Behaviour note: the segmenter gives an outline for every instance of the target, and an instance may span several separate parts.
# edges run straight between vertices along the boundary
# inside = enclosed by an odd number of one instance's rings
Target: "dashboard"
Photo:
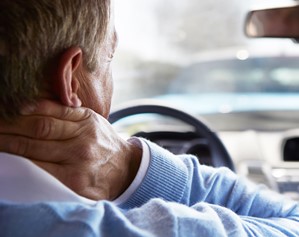
[[[293,130],[274,132],[247,131],[239,132],[220,132],[219,135],[232,158],[235,164],[237,173],[246,177],[255,182],[264,184],[275,190],[285,194],[299,201],[299,166],[298,153],[299,143],[298,145],[299,129],[293,129]]]

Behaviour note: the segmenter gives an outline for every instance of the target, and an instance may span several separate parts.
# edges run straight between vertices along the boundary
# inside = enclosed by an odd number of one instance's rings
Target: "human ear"
[[[55,74],[55,90],[58,95],[60,100],[64,105],[72,107],[80,107],[82,103],[77,93],[79,86],[78,79],[74,76],[76,71],[79,67],[82,62],[82,52],[81,48],[77,47],[71,47],[64,51],[60,57],[58,62],[58,66],[57,70]]]

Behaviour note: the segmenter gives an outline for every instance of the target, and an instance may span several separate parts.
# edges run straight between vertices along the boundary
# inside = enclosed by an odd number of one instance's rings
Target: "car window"
[[[119,37],[119,46],[113,62],[115,87],[112,105],[112,110],[129,101],[148,98],[157,100],[164,104],[183,110],[195,116],[204,116],[209,120],[216,131],[257,129],[262,130],[274,130],[289,129],[297,127],[297,120],[293,113],[298,112],[299,96],[298,90],[299,46],[290,39],[269,39],[261,38],[255,39],[246,37],[244,33],[245,18],[249,10],[271,1],[243,1],[233,0],[225,1],[217,0],[212,2],[191,0],[186,1],[174,0],[130,0],[126,1],[116,0],[116,27]],[[275,115],[276,119],[268,119]]]
[[[280,93],[299,92],[299,81],[298,77],[299,69],[299,59],[291,57],[287,58],[283,57],[274,57],[270,58],[260,57],[256,58],[252,57],[245,60],[231,59],[216,61],[200,62],[184,68],[180,71],[168,87],[170,89],[165,93],[170,94],[218,93],[269,93],[273,92]]]
[[[299,48],[289,39],[276,40],[272,39],[247,39],[243,33],[245,17],[248,11],[261,1],[241,1],[235,0],[223,1],[219,0],[211,2],[191,0],[187,1],[173,0],[130,0],[126,1],[116,0],[116,26],[120,41],[114,62],[115,91],[114,96],[113,107],[126,101],[141,98],[160,98],[164,95],[171,94],[229,93],[293,93],[298,92],[298,66]]]

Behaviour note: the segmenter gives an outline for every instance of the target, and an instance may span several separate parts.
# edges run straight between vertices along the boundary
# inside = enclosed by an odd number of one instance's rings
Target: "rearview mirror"
[[[287,38],[291,38],[299,40],[299,4],[295,3],[285,7],[273,8],[254,10],[248,13],[245,24],[245,34],[250,37],[266,37]]]

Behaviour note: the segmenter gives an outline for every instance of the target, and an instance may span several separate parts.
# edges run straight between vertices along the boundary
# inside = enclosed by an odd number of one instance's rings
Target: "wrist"
[[[129,139],[126,143],[125,147],[122,151],[123,157],[122,155],[123,171],[119,176],[119,181],[117,187],[119,188],[111,187],[113,189],[111,193],[115,195],[111,196],[110,200],[114,200],[126,191],[134,180],[138,172],[141,163],[142,155],[142,146],[138,140],[134,139]]]
[[[127,179],[127,185],[125,189],[127,189],[131,183],[132,183],[136,176],[140,166],[142,157],[142,147],[138,144],[134,142],[130,141],[128,141],[131,147],[131,153],[129,165],[129,171]]]

